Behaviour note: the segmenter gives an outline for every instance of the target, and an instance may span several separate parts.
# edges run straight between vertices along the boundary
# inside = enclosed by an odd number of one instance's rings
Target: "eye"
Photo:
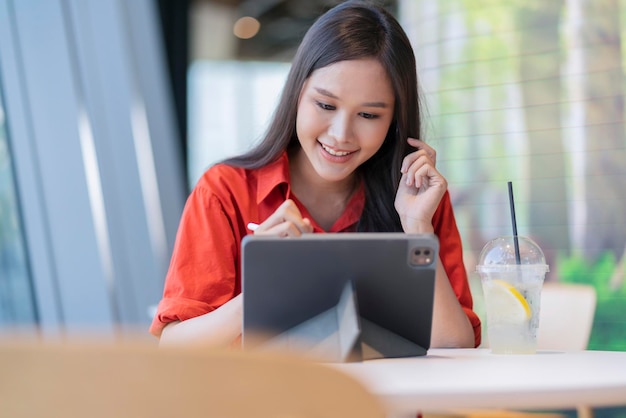
[[[316,105],[322,109],[325,110],[335,110],[335,107],[333,106],[322,102],[316,101]]]
[[[368,119],[375,119],[379,117],[378,115],[369,113],[361,112],[360,114],[363,118]]]

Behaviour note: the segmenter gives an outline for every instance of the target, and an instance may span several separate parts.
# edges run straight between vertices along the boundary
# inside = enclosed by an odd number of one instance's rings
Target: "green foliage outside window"
[[[626,283],[623,278],[623,266],[618,264],[612,252],[605,252],[596,261],[590,262],[580,255],[561,259],[558,263],[561,281],[569,283],[575,283],[592,284],[597,291],[597,303],[593,326],[588,349],[626,351]]]

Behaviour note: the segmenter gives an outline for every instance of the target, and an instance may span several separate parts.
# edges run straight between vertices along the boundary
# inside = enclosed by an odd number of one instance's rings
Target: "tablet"
[[[285,238],[251,235],[245,237],[242,242],[243,348],[271,347],[286,349],[309,350],[328,361],[347,361],[381,357],[406,357],[426,354],[430,341],[436,263],[439,249],[437,236],[430,234],[377,233],[332,233],[326,234],[307,234],[297,238]]]

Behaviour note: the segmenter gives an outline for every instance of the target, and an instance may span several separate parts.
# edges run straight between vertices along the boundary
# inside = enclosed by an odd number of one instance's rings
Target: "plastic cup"
[[[485,245],[480,255],[480,260],[476,270],[480,275],[487,318],[487,334],[492,354],[532,354],[536,352],[537,331],[539,324],[539,316],[541,291],[546,274],[549,270],[543,252],[531,238],[518,236],[519,260],[518,264],[513,236],[504,236],[492,240]]]

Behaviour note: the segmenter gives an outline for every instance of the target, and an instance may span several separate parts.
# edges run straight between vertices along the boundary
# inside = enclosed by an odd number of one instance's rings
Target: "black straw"
[[[509,200],[510,204],[511,219],[512,223],[514,244],[516,261],[517,264],[521,264],[521,260],[519,246],[515,212],[513,190],[512,183],[510,180],[508,183]]]

